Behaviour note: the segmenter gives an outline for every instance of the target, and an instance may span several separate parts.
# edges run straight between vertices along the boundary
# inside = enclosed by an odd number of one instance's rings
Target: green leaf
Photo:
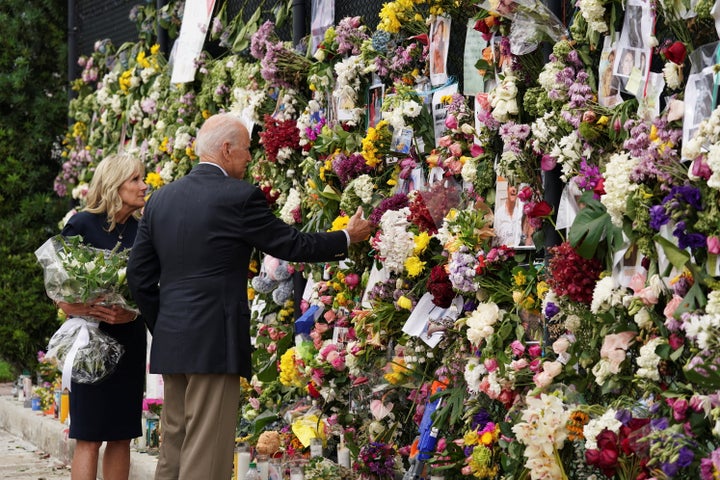
[[[662,247],[665,254],[671,264],[678,270],[683,270],[685,266],[690,260],[690,254],[680,248],[664,237],[658,234],[653,239]]]
[[[612,224],[610,217],[603,204],[593,198],[593,192],[586,192],[581,196],[580,203],[585,203],[585,208],[582,209],[571,226],[568,238],[571,245],[577,250],[578,254],[585,258],[592,258],[595,254],[601,242],[606,239],[609,243],[614,243],[622,231]]]
[[[258,435],[264,431],[266,426],[276,421],[279,417],[275,414],[269,411],[264,411],[255,418],[254,423],[254,434]]]
[[[706,305],[707,301],[700,285],[697,281],[687,292],[682,302],[674,312],[674,317],[679,318],[684,312],[692,312],[696,310],[701,309]]]

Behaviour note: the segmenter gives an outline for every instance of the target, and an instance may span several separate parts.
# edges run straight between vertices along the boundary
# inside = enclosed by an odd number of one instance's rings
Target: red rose
[[[666,59],[678,65],[684,64],[686,58],[687,52],[685,45],[681,41],[676,41],[663,50],[663,53]]]
[[[307,387],[308,392],[312,398],[318,398],[320,397],[320,393],[317,389],[314,383],[315,382],[309,382],[307,386]]]
[[[606,193],[604,189],[604,179],[602,178],[601,177],[593,190],[594,194],[599,197],[600,196],[604,195]]]
[[[475,30],[484,34],[488,34],[490,31],[489,27],[485,21],[484,19],[480,19],[478,20],[477,20],[474,26],[474,30]]]
[[[543,218],[547,217],[551,214],[553,209],[551,205],[547,202],[543,200],[534,204],[526,213],[529,218]]]

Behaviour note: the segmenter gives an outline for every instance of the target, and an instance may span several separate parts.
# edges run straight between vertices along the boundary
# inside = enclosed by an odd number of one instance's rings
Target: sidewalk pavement
[[[12,384],[0,384],[0,429],[4,430],[23,441],[30,443],[62,465],[70,465],[74,447],[74,440],[68,439],[68,426],[61,423],[55,418],[27,408],[11,394]],[[131,462],[129,479],[134,480],[152,480],[157,462],[157,456],[138,451],[135,447],[131,447]],[[0,464],[6,464],[10,457],[4,458],[12,452],[0,452]],[[101,447],[99,465],[102,464],[103,449]],[[98,479],[102,479],[102,472],[99,467]],[[4,476],[0,478],[16,478]],[[65,478],[69,478],[69,471]]]

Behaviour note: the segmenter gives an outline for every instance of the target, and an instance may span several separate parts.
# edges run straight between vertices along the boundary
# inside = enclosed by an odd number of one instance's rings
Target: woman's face
[[[634,59],[632,55],[633,54],[625,54],[622,61],[621,70],[624,72],[630,72],[632,68],[634,63]]]
[[[134,211],[142,208],[145,204],[145,198],[147,187],[140,172],[135,172],[132,176],[125,181],[120,187],[118,192],[124,206],[130,208]]]

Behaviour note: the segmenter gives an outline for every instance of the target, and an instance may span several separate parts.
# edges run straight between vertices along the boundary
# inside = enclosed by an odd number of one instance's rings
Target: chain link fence
[[[126,42],[133,42],[138,40],[137,26],[129,18],[130,10],[140,2],[136,0],[75,0],[77,55],[88,55],[93,52],[94,44],[97,40],[109,38],[116,47]],[[361,16],[371,32],[375,30],[379,21],[379,15],[383,2],[378,0],[335,0],[335,23],[348,16]],[[448,72],[462,82],[463,72],[463,54],[465,42],[467,16],[463,18],[454,17],[450,40],[448,59]],[[244,19],[248,19],[261,3],[266,13],[262,20],[274,20],[271,7],[285,0],[227,0],[227,10],[228,18],[232,18],[242,11]],[[292,40],[292,17],[276,31],[282,40]],[[302,4],[304,8],[305,33],[310,32],[311,0],[304,0]],[[222,6],[224,0],[217,0],[216,11]]]

